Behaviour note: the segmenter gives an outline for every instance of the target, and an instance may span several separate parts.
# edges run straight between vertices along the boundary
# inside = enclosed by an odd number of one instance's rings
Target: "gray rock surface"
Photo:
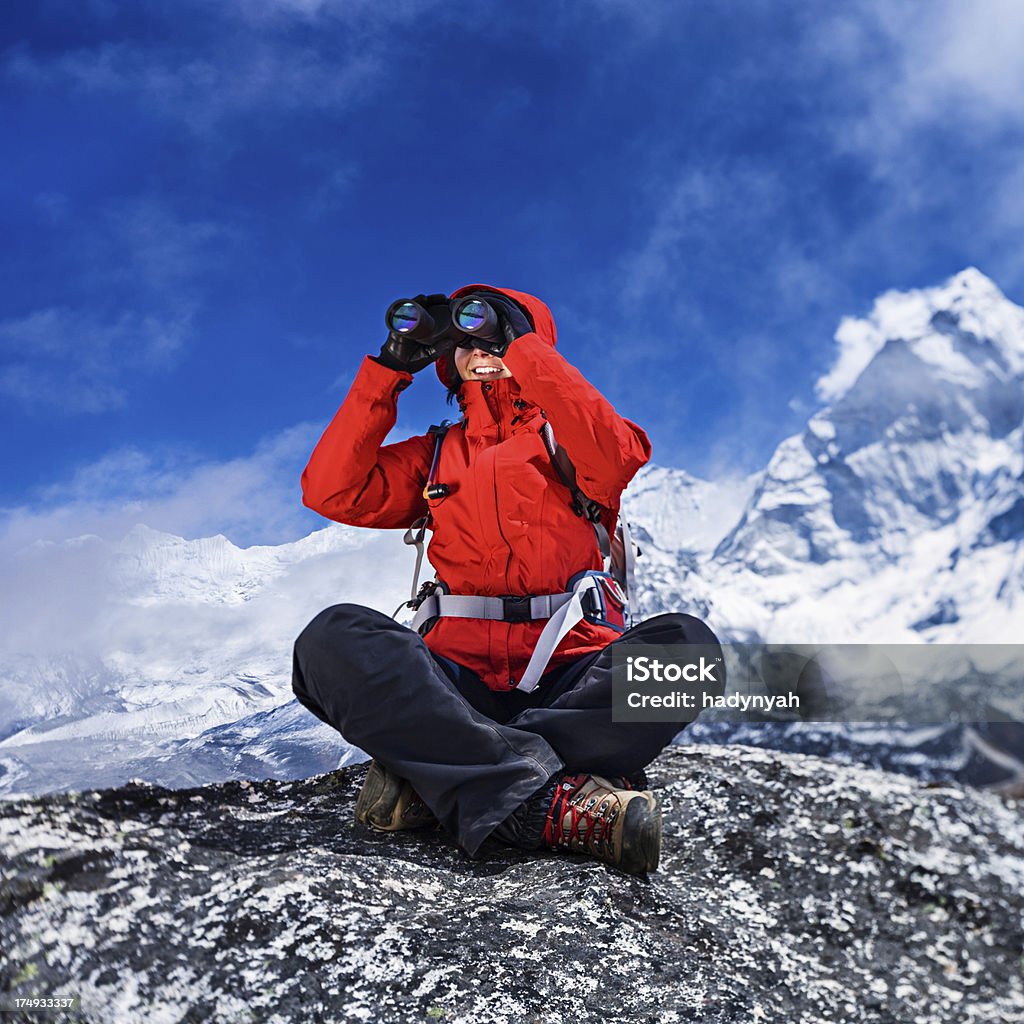
[[[253,1021],[619,1022],[993,1024],[1024,1021],[1024,818],[1019,807],[978,791],[925,785],[908,778],[806,756],[737,746],[669,748],[648,771],[666,812],[662,868],[647,879],[631,878],[583,857],[488,848],[473,862],[441,831],[379,836],[352,824],[352,806],[366,766],[349,767],[301,782],[231,783],[176,791],[141,785],[0,804],[0,989],[6,995],[79,993],[87,1022]]]

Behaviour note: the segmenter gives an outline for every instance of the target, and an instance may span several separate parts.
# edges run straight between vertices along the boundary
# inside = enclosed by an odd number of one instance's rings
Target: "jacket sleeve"
[[[413,380],[410,374],[384,367],[366,356],[343,403],[317,444],[301,477],[303,504],[326,517],[349,525],[382,528],[405,528],[427,511],[427,504],[422,494],[436,443],[432,435],[416,436],[395,444],[382,446],[382,442],[397,420],[397,396]]]
[[[579,485],[586,496],[608,507],[617,507],[621,493],[640,467],[650,459],[651,445],[643,429],[619,415],[599,391],[552,346],[533,333],[520,336],[508,349],[502,360],[518,383],[524,397],[544,410],[558,443],[564,447],[575,465]]]

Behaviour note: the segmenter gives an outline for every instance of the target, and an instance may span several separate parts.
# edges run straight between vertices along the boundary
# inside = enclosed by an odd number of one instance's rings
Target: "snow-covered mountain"
[[[981,273],[969,268],[941,287],[881,296],[867,319],[844,320],[837,333],[841,354],[833,370],[818,383],[826,402],[800,434],[784,440],[753,484],[745,507],[716,538],[671,552],[653,549],[641,581],[645,614],[679,607],[706,618],[733,640],[812,645],[855,643],[1004,645],[1024,643],[1024,313]],[[958,696],[984,705],[989,724],[879,732],[875,727],[749,726],[727,733],[731,738],[830,753],[852,752],[880,766],[935,771],[991,781],[1003,770],[1009,777],[1024,770],[1024,720],[1024,678],[1013,673],[968,695],[963,687],[964,669],[952,657],[935,671],[935,687],[958,685]],[[645,526],[666,518],[669,497],[631,492],[625,504],[630,519]],[[703,723],[686,734],[722,739],[722,728]],[[698,485],[689,482],[678,494],[681,517]]]
[[[632,483],[622,505],[640,540],[639,613],[686,609],[708,620],[723,639],[789,644],[878,643],[1015,643],[1024,635],[1024,313],[978,270],[968,269],[938,288],[883,295],[867,318],[844,320],[837,333],[839,359],[818,385],[823,405],[800,434],[782,441],[764,470],[745,479],[707,483],[676,469],[646,466]],[[117,544],[90,537],[24,551],[0,652],[0,794],[116,783],[133,774],[171,785],[267,775],[282,778],[334,767],[352,755],[333,731],[290,702],[290,649],[295,635],[320,608],[343,599],[390,612],[407,597],[413,556],[394,534],[332,526],[289,545],[238,549],[223,537],[187,541],[139,527]],[[49,615],[41,615],[36,581],[58,571],[69,579]],[[975,756],[946,748],[947,761]],[[817,734],[816,749],[835,741]]]
[[[708,543],[694,543],[674,552],[685,573],[649,575],[645,597],[649,610],[678,606],[680,598],[709,615],[730,633],[775,642],[919,642],[1009,643],[1024,635],[1024,309],[1009,302],[988,278],[971,268],[939,288],[883,295],[867,320],[844,320],[836,337],[844,347],[837,367],[818,387],[831,402],[812,417],[803,432],[782,442],[754,483],[742,513]],[[684,518],[699,485],[686,479],[674,512],[666,512],[667,496],[631,492],[626,504],[629,516],[659,538],[658,523],[674,515]],[[667,575],[674,575],[675,588],[663,602]]]
[[[766,597],[766,609],[746,622],[764,635],[819,634],[826,640],[871,636],[871,640],[1006,643],[1024,623],[1021,601],[1024,578],[1024,311],[1008,302],[989,279],[970,269],[940,288],[882,297],[867,321],[845,321],[839,334],[867,360],[857,373],[850,366],[847,380],[826,378],[821,390],[832,395],[830,405],[812,417],[803,433],[779,445],[741,518],[715,550],[712,564],[728,568],[734,580],[753,577]]]
[[[323,607],[343,601],[360,601],[391,613],[408,594],[412,560],[399,535],[333,525],[287,545],[240,549],[221,536],[190,541],[138,526],[118,544],[87,536],[65,544],[38,545],[20,554],[18,577],[25,584],[7,590],[0,658],[0,794],[118,783],[136,775],[176,785],[266,774],[295,776],[332,769],[354,756],[336,733],[290,701],[291,645],[303,626]],[[57,592],[60,606],[41,608],[41,598]]]

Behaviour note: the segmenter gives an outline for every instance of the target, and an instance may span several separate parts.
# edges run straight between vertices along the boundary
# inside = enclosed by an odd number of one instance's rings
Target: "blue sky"
[[[333,0],[167,0],[142,4],[104,0],[28,0],[6,4],[0,25],[0,211],[4,243],[0,259],[0,527],[8,543],[127,529],[136,521],[191,536],[220,532],[243,544],[293,540],[322,522],[299,506],[298,474],[364,354],[380,349],[383,311],[394,297],[482,281],[537,293],[554,309],[562,352],[653,437],[656,462],[714,478],[756,470],[820,403],[814,386],[836,361],[834,334],[843,316],[865,314],[884,290],[933,285],[971,264],[991,276],[1014,301],[1024,300],[1024,8],[1009,0],[961,3],[635,2],[518,3]],[[398,433],[416,433],[448,413],[439,384],[425,373],[401,399]]]

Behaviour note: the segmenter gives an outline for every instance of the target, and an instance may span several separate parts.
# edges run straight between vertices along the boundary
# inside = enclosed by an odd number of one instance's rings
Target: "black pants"
[[[344,603],[321,611],[298,637],[294,651],[293,690],[298,700],[320,719],[336,728],[344,738],[411,782],[416,792],[472,856],[491,832],[556,773],[564,768],[602,775],[629,775],[647,766],[679,731],[679,723],[613,723],[610,647],[549,671],[532,693],[491,691],[471,670],[432,653],[418,634],[373,609]],[[712,632],[702,621],[685,614],[661,614],[630,629],[613,644],[718,643]]]

